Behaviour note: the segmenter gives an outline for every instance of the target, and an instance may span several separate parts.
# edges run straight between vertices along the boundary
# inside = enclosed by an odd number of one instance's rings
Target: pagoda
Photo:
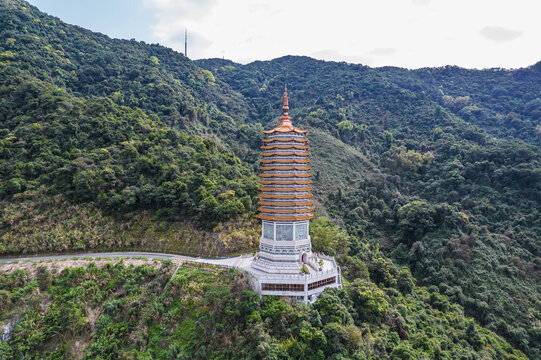
[[[308,221],[314,217],[313,212],[312,188],[308,132],[293,126],[289,111],[287,87],[284,87],[283,114],[280,118],[280,124],[271,130],[263,131],[264,136],[261,156],[259,181],[260,185],[259,217],[262,222],[262,234],[260,240],[260,251],[251,262],[249,270],[255,280],[254,286],[261,295],[289,296],[305,302],[313,302],[326,287],[341,287],[340,269],[333,258],[322,254],[316,254],[312,252]]]

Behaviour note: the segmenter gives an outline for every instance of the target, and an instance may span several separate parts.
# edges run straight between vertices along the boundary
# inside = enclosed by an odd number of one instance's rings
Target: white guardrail
[[[271,274],[273,275],[260,274],[254,275],[260,280],[268,279],[271,280],[289,280],[305,282],[309,280],[325,277],[331,275],[340,275],[340,269],[337,265],[334,257],[318,253],[316,257],[332,262],[334,268],[309,274]],[[231,268],[248,275],[253,275],[245,268],[235,265],[219,264],[209,263],[201,261],[183,260],[185,263],[204,265],[211,265],[215,267],[227,269],[231,269]],[[242,254],[240,258],[248,258],[254,256],[251,254]]]

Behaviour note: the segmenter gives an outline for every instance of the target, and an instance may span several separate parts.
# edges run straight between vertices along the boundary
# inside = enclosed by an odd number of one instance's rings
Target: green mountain
[[[243,94],[251,105],[252,117],[274,122],[271,110],[278,107],[280,89],[287,73],[293,118],[302,126],[312,129],[316,193],[322,210],[342,224],[352,236],[350,255],[361,256],[365,244],[375,244],[398,264],[407,265],[422,284],[435,287],[465,308],[466,312],[488,327],[506,336],[523,349],[539,357],[541,306],[541,257],[541,157],[538,134],[522,135],[530,129],[540,129],[541,120],[532,106],[541,98],[541,73],[538,65],[521,70],[467,70],[456,68],[409,70],[390,68],[372,69],[364,66],[320,61],[303,57],[286,57],[266,62],[255,62],[244,66],[214,59],[195,62]],[[522,94],[507,103],[493,101],[502,86],[511,94]],[[510,113],[522,118],[520,130],[501,120]],[[450,104],[448,97],[464,103]],[[534,144],[527,144],[517,138],[523,138]],[[473,113],[464,109],[481,108]],[[469,82],[463,79],[469,73],[471,77]]]
[[[262,350],[280,347],[277,357],[297,357],[303,345],[322,350],[324,356],[354,357],[358,348],[344,339],[362,337],[361,346],[365,357],[509,358],[516,355],[495,332],[532,358],[541,357],[541,152],[541,69],[539,63],[527,69],[468,70],[454,67],[409,70],[320,61],[305,57],[287,57],[244,65],[218,59],[192,61],[168,48],[134,41],[115,40],[60,21],[19,0],[0,0],[0,253],[7,254],[102,249],[146,249],[202,255],[229,254],[257,249],[258,225],[253,216],[257,199],[257,164],[262,129],[277,124],[284,81],[287,76],[292,117],[299,126],[310,130],[317,210],[344,230],[322,217],[314,221],[311,232],[315,248],[338,256],[350,285],[342,292],[329,295],[332,311],[321,301],[315,307],[320,318],[341,310],[343,318],[310,323],[316,330],[292,324],[282,329],[277,319],[317,316],[307,309],[279,310],[279,315],[262,316],[264,311],[287,306],[282,301],[265,303],[256,322],[260,340],[273,345],[262,345]],[[332,350],[309,341],[323,341],[317,331],[323,331],[325,342],[349,343],[346,347]],[[394,319],[400,317],[416,337],[404,336]],[[25,306],[17,295],[10,311],[2,311],[1,322],[15,309]],[[470,315],[483,327],[468,325],[468,335],[462,333]],[[204,326],[224,325],[224,318],[211,318]],[[6,280],[0,286],[6,292],[20,291]],[[19,287],[31,286],[32,276],[21,279]],[[418,286],[407,286],[411,270]],[[208,339],[205,349],[222,346]],[[480,331],[487,336],[479,340],[474,334]]]
[[[139,213],[143,210],[151,211],[149,217],[174,218],[187,223],[181,230],[192,237],[199,237],[192,227],[209,227],[251,211],[257,194],[257,182],[251,164],[242,163],[237,156],[212,140],[181,131],[182,124],[215,118],[228,122],[233,120],[214,106],[207,106],[203,99],[208,95],[218,100],[224,95],[208,82],[208,74],[183,57],[166,48],[127,41],[117,41],[61,22],[40,12],[26,3],[15,1],[3,1],[1,22],[0,119],[2,126],[0,133],[0,198],[15,201],[2,206],[3,239],[0,251],[10,253],[135,246],[175,250],[166,243],[179,240],[168,228],[168,224],[157,226],[163,229],[156,242],[125,238],[126,227],[140,235],[156,224],[117,226],[113,229],[105,228],[100,220],[95,226],[68,226],[75,214],[64,207],[56,211],[57,226],[50,231],[37,231],[34,226],[46,228],[48,219],[39,215],[31,226],[23,220],[36,207],[32,198],[61,196],[84,207],[85,211],[105,217],[111,213]],[[254,222],[236,221],[250,235],[233,250],[252,250]],[[207,245],[176,247],[181,251],[191,253],[205,252],[220,255],[228,244],[223,243],[220,249],[210,250]],[[94,237],[93,233],[105,233],[121,238],[111,243]],[[236,103],[230,96],[230,107]],[[50,205],[58,200],[48,199]]]

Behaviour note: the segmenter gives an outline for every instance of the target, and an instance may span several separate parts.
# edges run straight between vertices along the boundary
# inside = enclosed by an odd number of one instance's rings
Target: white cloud
[[[342,61],[351,63],[355,63],[369,65],[374,65],[374,58],[368,55],[364,56],[365,55],[349,55],[341,53],[339,51],[332,49],[323,49],[325,50],[320,50],[307,54],[311,57],[318,59],[332,61]]]
[[[156,11],[156,23],[152,29],[154,37],[161,43],[183,52],[183,29],[189,29],[189,57],[194,58],[223,57],[242,62],[270,59],[285,55],[306,55],[329,60],[358,62],[374,66],[394,65],[413,68],[427,66],[457,65],[469,67],[515,67],[533,64],[541,59],[541,48],[537,46],[539,39],[533,34],[541,34],[541,23],[537,18],[541,10],[535,1],[516,0],[512,3],[502,0],[457,0],[453,1],[433,0],[413,0],[409,2],[401,0],[345,0],[329,2],[325,0],[202,0],[144,0]]]
[[[482,29],[480,33],[485,37],[490,40],[497,42],[502,42],[511,41],[516,39],[521,36],[523,32],[518,30],[507,29],[499,26],[487,26]]]
[[[194,19],[200,19],[206,16],[218,2],[217,0],[144,0],[146,6],[155,8],[157,23],[151,29],[155,38],[162,44],[169,46],[180,52],[184,53],[184,39],[185,31],[188,30],[189,41],[188,56],[193,58],[193,55],[204,54],[206,50],[210,45],[211,41],[203,35],[197,31],[195,26],[193,26]]]
[[[166,12],[161,15],[179,15],[183,14],[193,16],[199,16],[203,15],[210,8],[216,4],[218,0],[144,0],[145,4]]]
[[[381,48],[376,48],[371,51],[370,53],[374,55],[381,56],[388,56],[393,55],[398,52],[396,48],[383,48],[379,47]]]
[[[423,5],[428,5],[430,2],[430,0],[412,0],[413,5],[414,4]]]

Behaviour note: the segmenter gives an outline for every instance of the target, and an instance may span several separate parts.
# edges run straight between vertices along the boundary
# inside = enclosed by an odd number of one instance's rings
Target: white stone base
[[[272,268],[265,266],[261,270],[257,258],[249,254],[235,257],[218,259],[212,259],[198,258],[194,262],[213,264],[225,267],[233,268],[246,274],[249,278],[250,284],[253,290],[257,292],[262,296],[268,296],[270,295],[290,297],[305,303],[311,303],[315,302],[324,289],[331,287],[341,289],[342,285],[340,268],[336,263],[334,258],[321,254],[314,254],[318,260],[323,260],[323,264],[320,271],[317,261],[309,266],[307,266],[309,272],[306,274],[300,272],[300,265],[296,273],[292,272],[288,273],[280,272],[280,267]],[[302,286],[303,291],[264,290],[264,284],[294,284]],[[312,284],[335,277],[335,282],[312,288]]]
[[[319,254],[317,258],[323,260],[323,265],[319,271],[319,264],[314,264],[306,265],[310,272],[305,274],[297,270],[297,274],[288,273],[289,271],[279,267],[275,269],[271,269],[267,266],[261,266],[260,262],[257,258],[253,259],[252,264],[248,267],[242,267],[251,277],[250,281],[252,288],[262,296],[267,296],[272,295],[290,297],[305,303],[312,303],[316,301],[319,295],[328,287],[342,289],[341,272],[335,261],[334,258]],[[293,291],[289,290],[269,289],[265,284],[279,285],[283,284],[292,285],[301,285],[303,290]],[[324,283],[316,285],[316,283],[331,279],[334,278],[334,282]],[[299,264],[297,269],[301,269]]]

